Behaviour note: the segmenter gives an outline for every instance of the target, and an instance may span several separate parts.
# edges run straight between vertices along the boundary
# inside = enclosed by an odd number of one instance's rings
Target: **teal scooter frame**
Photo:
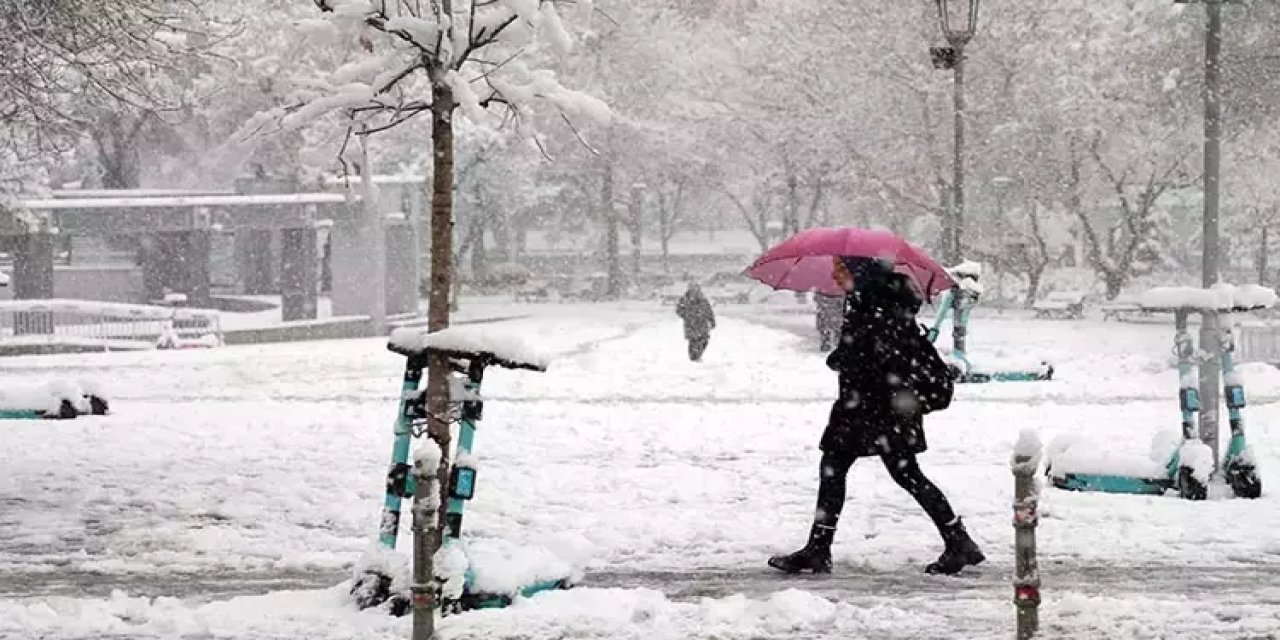
[[[470,462],[476,432],[483,415],[483,402],[479,393],[486,368],[490,366],[538,371],[545,371],[544,365],[501,357],[491,352],[447,350],[428,347],[420,350],[406,349],[392,343],[388,349],[406,357],[397,417],[394,426],[393,450],[379,526],[379,543],[387,549],[396,549],[403,500],[412,498],[418,490],[409,460],[412,438],[424,433],[427,422],[426,397],[419,389],[430,356],[446,357],[459,385],[451,384],[452,404],[457,413],[456,455],[452,457],[442,545],[460,544],[465,503],[474,496],[477,472]],[[572,587],[569,577],[540,581],[523,586],[515,593],[488,593],[475,590],[473,568],[467,567],[462,594],[457,598],[440,597],[442,614],[455,613],[475,609],[498,608],[510,605],[516,596],[528,597],[540,592]],[[391,577],[371,571],[357,576],[350,590],[359,608],[369,608],[388,602],[392,615],[403,615],[409,611],[408,593],[392,593]]]
[[[1047,381],[1052,379],[1054,372],[1053,366],[1045,362],[1042,369],[1033,371],[975,371],[966,352],[966,347],[971,312],[979,297],[977,291],[958,285],[942,295],[937,306],[939,310],[932,327],[927,330],[927,338],[934,343],[939,336],[943,324],[948,318],[952,318],[955,349],[950,353],[952,360],[961,364],[955,367],[957,383],[1015,382]],[[963,275],[956,278],[977,281],[973,276]]]
[[[1165,474],[1158,477],[1139,477],[1108,474],[1080,473],[1055,469],[1051,459],[1045,472],[1054,486],[1066,490],[1129,494],[1161,495],[1171,489],[1176,489],[1181,497],[1190,500],[1206,500],[1209,487],[1197,478],[1192,468],[1183,464],[1182,453],[1184,446],[1200,444],[1196,417],[1201,408],[1195,359],[1196,345],[1189,329],[1189,314],[1203,311],[1191,308],[1151,309],[1174,312],[1175,318],[1175,352],[1179,377],[1179,401],[1182,445],[1173,451],[1164,466]],[[1222,371],[1224,398],[1228,409],[1231,431],[1230,441],[1222,466],[1227,482],[1236,497],[1252,499],[1261,496],[1261,482],[1245,437],[1245,428],[1242,410],[1246,405],[1244,387],[1236,375],[1234,365],[1234,320],[1230,311],[1217,312],[1222,323],[1219,357]]]

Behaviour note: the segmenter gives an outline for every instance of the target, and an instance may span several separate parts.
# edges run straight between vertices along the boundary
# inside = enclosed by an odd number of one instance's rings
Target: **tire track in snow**
[[[602,588],[646,588],[662,592],[668,599],[689,601],[705,597],[720,598],[741,594],[754,599],[763,599],[778,591],[797,588],[837,601],[868,596],[912,596],[922,594],[969,597],[986,594],[1010,599],[1012,565],[989,562],[958,576],[929,576],[913,565],[894,572],[848,570],[837,565],[831,575],[786,575],[765,567],[757,569],[624,570],[588,572],[580,586]],[[1092,595],[1139,594],[1164,595],[1174,594],[1190,599],[1206,595],[1235,602],[1280,606],[1280,591],[1273,579],[1280,567],[1273,563],[1206,566],[1183,565],[1089,566],[1069,566],[1048,561],[1040,566],[1044,594],[1074,593]]]

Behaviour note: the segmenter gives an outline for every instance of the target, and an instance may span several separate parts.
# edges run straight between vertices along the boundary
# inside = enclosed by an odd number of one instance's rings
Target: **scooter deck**
[[[995,382],[1023,382],[1046,381],[1052,380],[1053,371],[1051,366],[1047,372],[1027,371],[970,372],[961,376],[958,382],[963,383],[973,383],[977,384]]]
[[[1147,495],[1162,495],[1168,490],[1174,487],[1174,480],[1167,478],[1148,478],[1103,474],[1067,473],[1060,476],[1051,474],[1050,482],[1059,489],[1076,491]]]
[[[487,593],[479,592],[465,592],[457,603],[457,611],[464,611],[504,608],[514,603],[512,594]],[[518,597],[528,598],[542,592],[570,589],[572,585],[568,579],[557,579],[540,581],[519,588]]]

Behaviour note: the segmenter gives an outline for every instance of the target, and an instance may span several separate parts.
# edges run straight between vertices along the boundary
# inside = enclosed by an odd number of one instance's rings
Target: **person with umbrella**
[[[676,308],[676,313],[683,320],[685,337],[688,343],[688,354],[691,361],[699,362],[709,343],[711,331],[715,326],[715,315],[710,303],[697,283],[690,283],[686,292],[678,302]]]
[[[913,496],[938,528],[946,548],[937,560],[925,567],[928,573],[953,574],[986,559],[943,493],[923,473],[915,456],[927,450],[922,415],[948,407],[953,389],[952,374],[915,320],[923,296],[944,289],[954,283],[941,267],[910,244],[892,235],[890,244],[866,242],[867,238],[845,238],[827,243],[824,251],[812,247],[798,252],[786,242],[765,255],[747,272],[767,283],[847,292],[846,313],[839,344],[827,359],[828,366],[839,373],[839,392],[820,442],[821,458],[817,505],[807,544],[799,551],[770,558],[768,564],[781,571],[826,573],[832,570],[831,547],[845,498],[847,473],[858,457],[879,457],[895,482]],[[827,264],[828,276],[818,279],[815,262]],[[788,268],[765,266],[780,261],[792,261]],[[881,233],[853,229],[816,231]]]

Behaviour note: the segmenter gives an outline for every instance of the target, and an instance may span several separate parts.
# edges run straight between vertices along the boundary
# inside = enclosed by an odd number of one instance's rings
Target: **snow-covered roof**
[[[137,208],[217,207],[224,206],[304,204],[339,204],[347,201],[347,195],[336,193],[317,192],[313,193],[197,196],[91,198],[63,199],[31,199],[19,201],[19,207],[28,210]]]
[[[550,357],[525,339],[522,335],[504,329],[486,326],[465,326],[448,328],[434,333],[418,328],[400,328],[393,331],[389,340],[388,349],[405,355],[421,354],[430,350],[472,355],[488,354],[500,360],[494,364],[511,368],[525,368],[545,370],[550,362]]]
[[[1144,309],[1155,310],[1183,309],[1233,311],[1270,308],[1277,303],[1277,294],[1273,289],[1250,284],[1236,286],[1224,283],[1219,283],[1207,289],[1188,287],[1160,287],[1149,290],[1140,296],[1139,303]]]
[[[54,189],[48,193],[55,199],[110,198],[167,197],[225,196],[236,195],[235,191],[210,189],[201,190],[169,189]]]

